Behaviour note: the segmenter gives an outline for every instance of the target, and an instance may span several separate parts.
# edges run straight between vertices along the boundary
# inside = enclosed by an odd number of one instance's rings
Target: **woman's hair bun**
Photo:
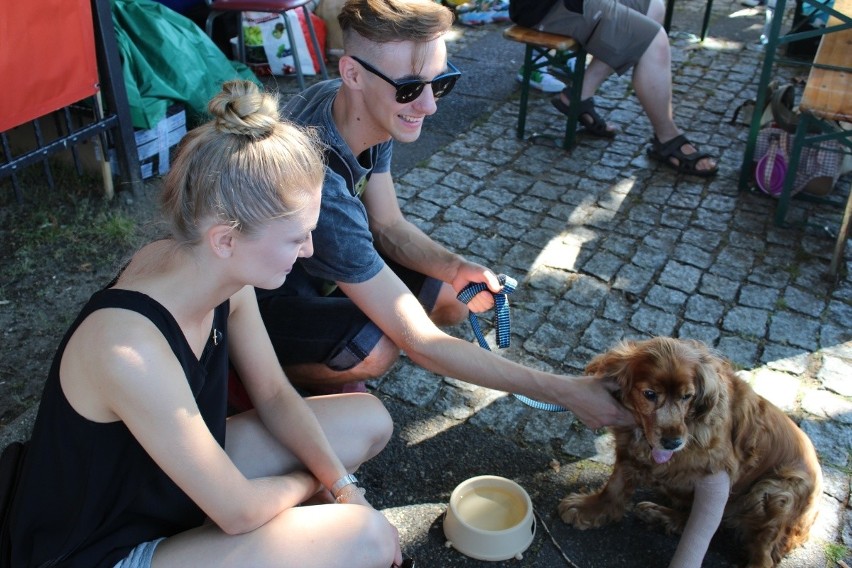
[[[262,91],[255,83],[245,80],[237,80],[224,83],[221,91],[208,103],[208,109],[213,118],[218,131],[246,136],[256,139],[262,139],[272,134],[275,128],[280,122],[278,99],[276,95]]]

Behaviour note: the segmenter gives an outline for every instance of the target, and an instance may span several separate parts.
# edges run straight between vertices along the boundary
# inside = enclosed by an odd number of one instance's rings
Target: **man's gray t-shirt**
[[[332,104],[341,84],[339,79],[321,82],[292,97],[284,107],[284,115],[298,124],[315,128],[325,145],[328,164],[323,185],[321,208],[317,227],[313,234],[314,255],[298,261],[313,278],[359,284],[374,277],[385,265],[375,248],[369,228],[367,213],[360,197],[369,174],[389,172],[392,153],[392,141],[387,141],[373,147],[356,157],[342,138],[333,121]]]

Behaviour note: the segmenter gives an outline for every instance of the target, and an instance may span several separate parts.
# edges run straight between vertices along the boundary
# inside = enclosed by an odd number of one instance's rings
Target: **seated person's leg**
[[[701,152],[681,134],[673,119],[672,103],[671,50],[668,36],[661,24],[666,10],[662,0],[620,0],[621,4],[628,8],[621,17],[621,28],[614,31],[616,39],[627,33],[634,43],[630,50],[641,56],[633,62],[633,82],[637,96],[651,123],[654,133],[649,155],[679,171],[705,176],[714,174],[717,169],[715,162],[705,153]]]
[[[574,26],[585,25],[591,31],[583,44],[588,53],[593,54],[594,60],[588,67],[583,93],[585,98],[588,88],[599,86],[606,77],[599,65],[604,64],[623,75],[633,66],[633,81],[636,93],[651,123],[654,133],[649,155],[679,171],[701,175],[713,175],[717,169],[715,162],[705,153],[698,152],[697,148],[685,138],[677,138],[682,134],[673,122],[670,44],[667,36],[660,23],[665,10],[661,0],[585,0],[583,18],[586,23],[580,24],[574,19]],[[602,131],[601,127],[584,123],[586,128],[611,137],[611,130]],[[567,104],[567,97],[562,97],[562,102]]]
[[[586,16],[594,27],[585,44],[585,49],[597,59],[601,60],[621,76],[635,66],[651,44],[661,28],[660,24],[646,14],[649,10],[651,0],[625,0],[616,2],[612,0],[586,0],[584,7]]]
[[[568,9],[563,2],[559,1],[555,3],[551,10],[535,28],[542,31],[567,36],[572,38],[582,45],[586,45],[590,34],[596,24],[587,11],[583,13]],[[581,101],[588,101],[594,96],[600,86],[614,70],[592,55],[592,60],[586,67],[581,95]],[[614,129],[608,128],[603,121],[594,115],[587,113],[580,116],[580,120],[586,128],[598,133],[602,136],[610,136],[615,133]],[[552,99],[553,105],[561,112],[567,115],[570,102],[569,87],[566,87],[560,94]],[[581,7],[583,2],[577,2],[575,8]],[[596,121],[601,123],[596,127]]]
[[[581,97],[584,104],[580,118],[581,125],[592,135],[610,138],[616,134],[595,111],[592,97],[613,71],[623,75],[638,62],[641,55],[648,47],[661,26],[645,14],[649,9],[650,0],[627,0],[623,3],[612,0],[584,0],[582,15],[569,10],[559,1],[537,27],[545,31],[569,36],[578,41],[593,58],[586,70]],[[569,98],[566,90],[552,101],[555,107],[563,113],[568,113]]]
[[[671,67],[671,55],[668,37],[664,30],[660,29],[652,42],[642,55],[633,72],[633,82],[637,97],[642,105],[651,123],[654,133],[648,153],[650,157],[680,172],[703,176],[713,176],[718,170],[716,163],[708,153],[699,151],[682,133],[675,123],[673,117]]]

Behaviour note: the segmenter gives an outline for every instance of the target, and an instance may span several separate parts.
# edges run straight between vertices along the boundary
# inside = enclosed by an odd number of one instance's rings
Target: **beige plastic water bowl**
[[[499,561],[514,558],[520,559],[533,540],[536,526],[530,497],[520,485],[508,479],[496,476],[477,476],[469,479],[458,485],[452,493],[443,524],[444,533],[447,539],[447,546],[451,546],[463,554],[475,559],[489,561]]]

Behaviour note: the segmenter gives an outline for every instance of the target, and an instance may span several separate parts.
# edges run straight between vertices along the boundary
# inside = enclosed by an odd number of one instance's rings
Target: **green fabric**
[[[188,124],[194,125],[206,120],[208,102],[220,89],[223,82],[239,78],[251,80],[261,85],[252,71],[241,63],[229,61],[221,51],[194,22],[163,5],[149,0],[111,0],[111,11],[118,44],[133,126],[142,129],[150,129],[166,116],[167,107],[175,103],[182,103],[186,109]]]

